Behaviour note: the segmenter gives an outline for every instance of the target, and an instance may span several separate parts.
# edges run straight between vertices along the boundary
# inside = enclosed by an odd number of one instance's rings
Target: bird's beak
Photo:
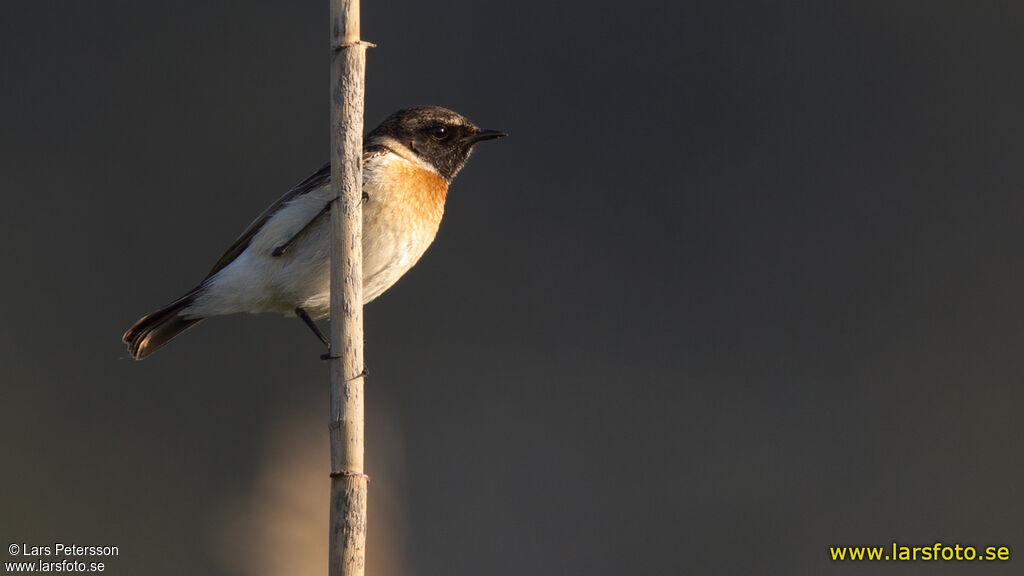
[[[495,130],[481,130],[481,131],[463,138],[463,142],[474,144],[481,141],[499,138],[507,136],[507,133]]]

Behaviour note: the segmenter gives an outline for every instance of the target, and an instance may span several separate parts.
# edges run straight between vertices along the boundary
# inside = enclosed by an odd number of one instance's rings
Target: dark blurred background
[[[369,574],[962,574],[958,563],[832,563],[828,546],[1004,545],[1024,554],[1023,357],[1024,45],[1020,2],[568,2],[552,4],[363,1],[363,38],[379,45],[368,54],[367,130],[400,106],[442,104],[512,136],[480,148],[454,184],[438,240],[417,267],[366,312],[370,499]],[[207,321],[144,363],[129,360],[119,336],[135,319],[190,289],[257,213],[328,158],[328,2],[184,1],[167,4],[99,0],[91,2],[4,2],[0,7],[3,256],[0,412],[0,543],[118,545],[107,574],[326,574],[327,372],[317,342],[298,321],[268,315]],[[1021,558],[973,569],[990,574],[1020,573]]]

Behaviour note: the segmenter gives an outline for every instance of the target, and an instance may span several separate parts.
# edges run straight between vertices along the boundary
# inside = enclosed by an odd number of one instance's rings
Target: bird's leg
[[[328,203],[316,216],[304,225],[304,226],[281,245],[277,246],[272,252],[272,256],[277,257],[283,255],[293,243],[317,222],[321,218],[330,212],[330,203]]]
[[[330,350],[331,344],[329,340],[322,332],[317,325],[304,309],[300,307],[295,307],[295,313],[314,333],[319,340]]]

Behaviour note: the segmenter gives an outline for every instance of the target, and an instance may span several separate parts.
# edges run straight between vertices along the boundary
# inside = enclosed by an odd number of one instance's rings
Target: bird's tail
[[[174,338],[204,318],[188,318],[183,315],[184,310],[193,303],[198,293],[197,288],[181,298],[159,310],[141,318],[126,331],[122,338],[124,342],[128,344],[128,349],[132,358],[140,360],[145,358],[166,344]]]

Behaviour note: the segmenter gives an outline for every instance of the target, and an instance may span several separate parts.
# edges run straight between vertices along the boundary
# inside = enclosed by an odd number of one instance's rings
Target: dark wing
[[[330,164],[328,163],[294,187],[270,206],[253,221],[242,234],[227,250],[215,264],[208,274],[207,279],[226,267],[248,247],[254,237],[265,223],[290,200],[319,188],[330,181]],[[385,146],[378,144],[364,147],[362,161],[364,165],[372,158],[391,152]]]
[[[290,200],[316,189],[330,181],[330,164],[326,164],[290,190],[260,214],[235,241],[219,259],[205,278],[211,277],[231,263],[236,258],[248,247],[252,240],[265,223]]]

